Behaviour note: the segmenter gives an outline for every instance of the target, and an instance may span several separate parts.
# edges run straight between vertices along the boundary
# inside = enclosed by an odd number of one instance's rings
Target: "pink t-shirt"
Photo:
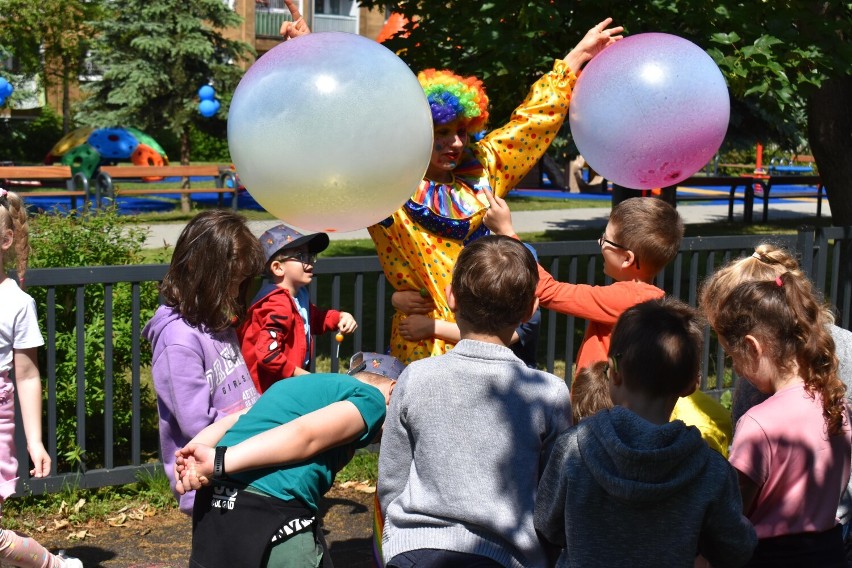
[[[750,409],[737,423],[729,463],[760,486],[752,511],[744,511],[755,527],[758,539],[788,534],[827,531],[836,525],[836,512],[841,493],[849,478],[852,441],[848,420],[844,422],[842,433],[828,438],[819,393],[812,399],[806,392],[803,385],[799,384],[779,391],[762,403]]]

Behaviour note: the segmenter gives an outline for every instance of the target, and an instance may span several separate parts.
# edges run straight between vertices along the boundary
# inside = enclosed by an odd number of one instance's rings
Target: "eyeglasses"
[[[623,354],[619,353],[608,358],[604,367],[604,375],[608,380],[610,377],[610,370],[617,374],[618,372],[618,361]]]
[[[285,256],[282,260],[294,260],[300,262],[304,265],[314,265],[317,260],[317,256],[315,253],[303,252],[299,252],[289,255]]]
[[[605,243],[615,248],[629,251],[632,250],[623,245],[614,242],[610,240],[605,238],[605,231],[598,240],[599,245],[602,249]],[[638,256],[634,254],[634,259],[637,270],[639,267],[639,261]]]
[[[631,250],[629,248],[623,245],[614,242],[605,238],[605,234],[604,232],[598,240],[599,246],[602,248],[605,242],[606,243],[616,248],[627,250]]]

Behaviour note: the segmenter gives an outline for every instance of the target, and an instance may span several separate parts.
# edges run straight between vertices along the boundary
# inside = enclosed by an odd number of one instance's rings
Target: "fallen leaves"
[[[353,489],[360,492],[365,493],[371,494],[376,492],[376,487],[368,482],[364,481],[347,481],[339,484],[340,488]]]

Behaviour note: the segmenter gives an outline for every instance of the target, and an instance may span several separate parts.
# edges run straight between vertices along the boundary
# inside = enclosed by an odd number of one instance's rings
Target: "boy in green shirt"
[[[277,382],[242,416],[224,419],[207,428],[177,453],[176,472],[178,491],[199,489],[193,513],[193,542],[190,566],[199,568],[240,567],[317,566],[323,560],[324,546],[316,517],[320,499],[331,486],[335,475],[351,458],[357,448],[367,446],[380,434],[388,401],[403,365],[395,358],[375,353],[358,353],[350,364],[352,376],[336,374],[319,374],[300,376]]]

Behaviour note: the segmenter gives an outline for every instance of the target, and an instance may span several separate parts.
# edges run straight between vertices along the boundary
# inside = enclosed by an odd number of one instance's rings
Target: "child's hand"
[[[45,477],[50,474],[51,458],[41,442],[34,444],[28,444],[28,449],[30,457],[34,465],[34,468],[30,470],[30,474],[37,478]]]
[[[408,315],[416,314],[427,315],[433,312],[435,308],[434,302],[432,298],[419,292],[409,290],[395,291],[392,297],[392,305],[397,309]]]
[[[292,0],[284,0],[291,15],[293,21],[284,21],[280,28],[279,34],[286,40],[290,39],[311,33],[311,32],[304,19],[299,12],[298,8]]]
[[[191,443],[175,452],[176,459],[175,466],[176,490],[180,495],[192,490],[196,490],[205,485],[209,485],[209,478],[212,474],[215,455],[215,449],[201,444]]]
[[[483,219],[484,223],[494,234],[508,236],[513,236],[515,233],[512,223],[511,216],[511,212],[505,200],[495,195],[488,189],[483,189],[490,206]]]
[[[579,71],[583,64],[590,60],[608,46],[623,38],[621,34],[624,28],[621,26],[606,29],[612,22],[612,18],[607,18],[591,29],[586,34],[564,59],[570,68],[575,74]]]
[[[339,318],[338,328],[341,333],[347,334],[351,334],[357,329],[358,325],[353,316],[346,312],[340,312],[340,320]]]
[[[435,333],[435,320],[421,315],[411,315],[399,322],[399,331],[403,338],[409,341],[419,341],[425,339],[432,338]]]

